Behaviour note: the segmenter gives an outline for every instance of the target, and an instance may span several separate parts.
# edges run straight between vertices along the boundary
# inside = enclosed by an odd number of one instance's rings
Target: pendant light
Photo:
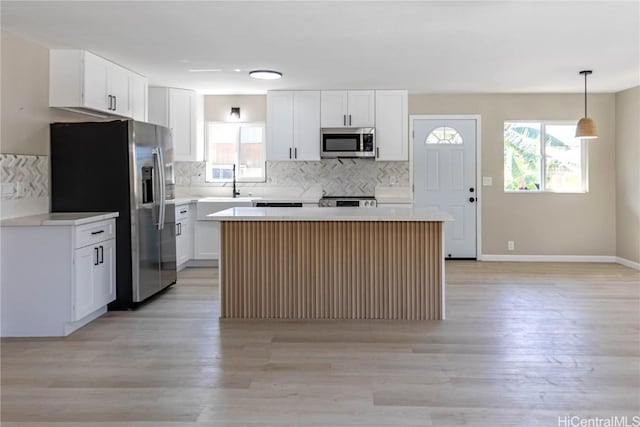
[[[594,120],[587,115],[587,76],[593,73],[591,70],[585,70],[578,73],[584,76],[585,83],[584,96],[584,103],[585,108],[584,117],[579,120],[577,124],[576,129],[575,137],[583,139],[593,139],[598,137],[598,133],[596,124]]]

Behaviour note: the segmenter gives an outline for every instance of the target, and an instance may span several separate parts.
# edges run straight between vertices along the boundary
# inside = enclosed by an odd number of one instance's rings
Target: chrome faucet
[[[232,168],[233,174],[233,198],[235,198],[240,195],[240,193],[236,188],[236,166],[234,163]]]

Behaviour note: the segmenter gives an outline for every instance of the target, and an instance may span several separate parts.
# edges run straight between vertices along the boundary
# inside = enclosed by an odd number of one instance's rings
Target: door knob
[[[476,190],[472,187],[470,188],[469,189],[470,192],[474,192]]]
[[[469,200],[470,202],[474,202],[477,200],[473,197],[470,197]]]

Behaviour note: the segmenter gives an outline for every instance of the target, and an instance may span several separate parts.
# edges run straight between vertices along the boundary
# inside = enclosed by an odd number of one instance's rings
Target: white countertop
[[[237,207],[206,215],[213,220],[234,221],[437,221],[452,221],[453,217],[447,213],[433,208],[366,208],[344,207],[331,208],[323,207],[280,208]]]
[[[309,203],[319,203],[319,198],[311,198],[307,197],[303,198],[299,197],[289,197],[291,198],[274,196],[250,197],[241,196],[236,198],[230,197],[209,197],[197,199],[197,202],[201,203],[214,202],[212,203],[221,202],[267,202],[288,203],[292,202]]]
[[[0,222],[0,226],[4,227],[17,226],[73,226],[85,224],[118,217],[119,212],[81,212],[77,213],[73,212],[59,212],[54,213],[48,213],[36,215],[20,217],[5,219]]]

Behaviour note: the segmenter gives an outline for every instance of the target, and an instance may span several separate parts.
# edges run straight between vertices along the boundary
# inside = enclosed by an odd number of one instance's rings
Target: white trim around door
[[[476,187],[476,203],[477,207],[476,218],[476,260],[483,260],[482,247],[482,176],[481,163],[482,153],[481,148],[482,146],[481,141],[482,137],[481,130],[481,115],[409,115],[409,125],[410,145],[409,143],[410,186],[412,194],[412,199],[414,199],[413,188],[414,188],[413,175],[414,177],[413,164],[414,128],[414,120],[435,119],[447,120],[462,119],[468,119],[475,120],[476,124]]]

